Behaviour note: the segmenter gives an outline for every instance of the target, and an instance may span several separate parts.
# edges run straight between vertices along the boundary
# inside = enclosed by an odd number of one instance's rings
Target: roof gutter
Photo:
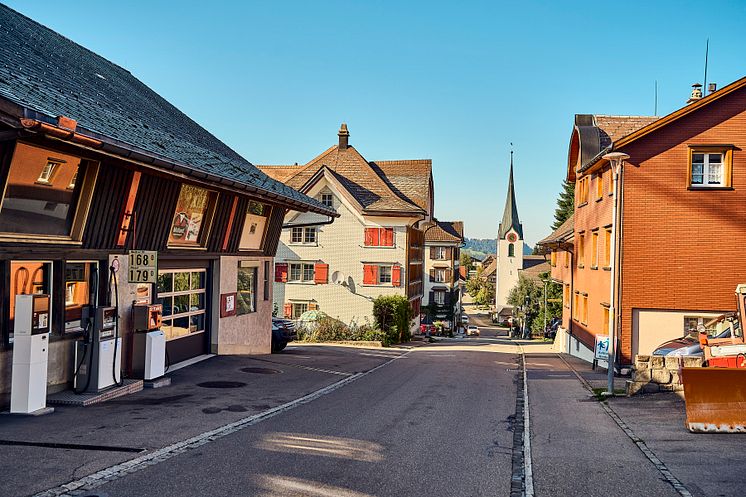
[[[24,113],[33,117],[20,118],[20,124],[25,129],[42,133],[50,137],[73,143],[94,150],[107,152],[111,155],[122,157],[134,162],[153,166],[157,168],[177,172],[185,176],[230,187],[239,191],[252,193],[276,203],[283,203],[292,207],[301,212],[313,212],[335,218],[340,216],[336,212],[326,209],[321,209],[311,204],[299,201],[277,193],[245,183],[239,182],[217,175],[196,171],[188,166],[151,152],[145,151],[124,142],[86,130],[85,134],[72,131],[39,119],[39,117],[49,117],[24,107]]]

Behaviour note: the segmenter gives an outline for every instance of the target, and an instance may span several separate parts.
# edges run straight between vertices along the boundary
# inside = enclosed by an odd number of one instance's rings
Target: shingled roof
[[[605,149],[620,139],[660,119],[658,116],[622,116],[600,115],[594,115],[596,124],[601,131],[600,136],[601,149]]]
[[[288,204],[299,210],[310,210],[328,215],[337,215],[319,202],[269,177],[136,78],[128,71],[0,3],[0,101],[12,103],[1,107],[10,115],[9,124],[20,129],[20,119],[29,119],[55,125],[61,115],[77,121],[76,132],[103,142],[102,150],[120,154],[133,154],[164,169],[174,169],[200,180],[222,184],[254,193],[265,198]]]
[[[344,123],[339,133],[340,143],[329,148],[303,166],[258,165],[259,169],[273,178],[301,191],[306,191],[311,181],[324,168],[331,172],[334,176],[362,207],[365,213],[384,213],[421,214],[427,213],[431,208],[429,200],[432,190],[432,164],[430,160],[412,160],[369,162],[352,146],[347,144],[348,131]]]
[[[461,243],[464,241],[463,228],[463,221],[436,221],[436,224],[434,224],[425,228],[425,242],[452,242]]]

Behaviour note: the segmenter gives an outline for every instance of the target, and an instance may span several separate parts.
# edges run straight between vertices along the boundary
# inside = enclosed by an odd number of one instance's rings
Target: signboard
[[[222,318],[236,315],[236,292],[230,292],[232,293],[221,294],[221,300],[220,317]]]
[[[157,273],[157,251],[129,250],[128,283],[156,283]]]
[[[605,335],[596,335],[595,340],[594,359],[599,360],[608,361],[609,355],[609,337]]]

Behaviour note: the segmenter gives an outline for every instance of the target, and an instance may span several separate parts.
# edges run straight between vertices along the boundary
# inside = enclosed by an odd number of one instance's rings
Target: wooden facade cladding
[[[140,182],[134,209],[134,231],[128,239],[126,246],[131,249],[154,250],[162,251],[166,249],[169,231],[178,199],[181,184],[179,181],[151,175],[143,175]]]
[[[282,231],[282,227],[287,210],[278,206],[274,206],[270,215],[264,241],[264,256],[273,257],[276,255],[278,245]],[[238,224],[243,225],[243,223],[236,223]]]
[[[134,173],[128,170],[103,163],[99,170],[96,186],[93,193],[89,215],[83,234],[82,244],[83,248],[115,249],[118,237],[121,218],[127,198],[127,193]]]
[[[231,230],[226,249],[227,252],[233,252],[237,251],[240,232],[236,233],[236,225],[241,223],[237,223],[235,218],[231,224],[231,214],[234,210],[233,207],[235,196],[228,194],[220,194],[218,197],[207,246],[208,252],[222,252],[225,233],[229,226]],[[248,202],[245,198],[239,198],[235,210],[235,216],[241,216],[241,213],[245,213]]]

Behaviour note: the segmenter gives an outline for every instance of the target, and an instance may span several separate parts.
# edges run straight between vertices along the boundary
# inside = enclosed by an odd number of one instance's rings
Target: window
[[[293,319],[299,319],[304,312],[308,311],[308,303],[292,303],[291,306],[292,311],[290,317]]]
[[[64,266],[65,288],[65,332],[74,332],[81,331],[86,324],[81,322],[83,307],[91,304],[90,299],[90,284],[95,262],[70,262],[66,261]]]
[[[322,204],[328,207],[333,207],[333,195],[324,193],[325,194],[321,194],[321,196],[320,200]]]
[[[0,231],[10,236],[36,235],[42,238],[60,238],[76,240],[81,239],[98,167],[97,163],[91,162],[71,155],[59,154],[59,158],[53,159],[46,157],[50,151],[17,142],[5,184],[0,184]]]
[[[556,267],[557,257],[557,252],[556,250],[552,250],[551,252],[550,259],[550,264],[552,267]]]
[[[581,321],[584,325],[588,323],[588,296],[583,294],[582,299],[582,317]]]
[[[314,264],[310,263],[290,263],[289,266],[289,275],[288,282],[314,282]]]
[[[603,313],[602,312],[603,318],[603,333],[607,336],[609,335],[610,317],[610,310],[608,306],[602,305]]]
[[[163,317],[162,328],[168,340],[176,339],[183,336],[204,332],[206,323],[206,284],[207,278],[205,269],[184,269],[182,270],[160,270],[158,274],[157,290],[158,294],[158,301],[163,307]]]
[[[515,248],[513,243],[510,243],[508,246],[508,257],[514,257],[515,255]]]
[[[50,262],[33,261],[11,261],[10,266],[10,288],[9,313],[10,325],[8,330],[10,343],[12,342],[14,334],[15,297],[18,295],[29,294],[47,294],[51,295],[52,265]],[[54,323],[53,316],[50,316],[51,322]]]
[[[437,305],[444,305],[445,303],[445,296],[446,292],[444,291],[434,291],[433,294],[434,300]]]
[[[367,247],[394,247],[394,228],[364,228],[364,245]]]
[[[207,226],[215,204],[216,194],[206,189],[186,184],[182,184],[168,240],[169,246],[200,247],[205,244],[208,231]]]
[[[239,261],[238,266],[237,284],[236,305],[236,314],[241,315],[254,312],[256,311],[256,296],[257,268],[248,265],[248,261]]]
[[[604,186],[604,178],[605,174],[602,170],[602,172],[599,172],[596,176],[596,200],[600,200],[603,198]]]
[[[606,228],[604,235],[604,267],[610,268],[611,258],[611,235],[612,233],[610,228]]]
[[[582,232],[578,237],[577,258],[577,268],[584,268],[584,260],[585,256],[584,251],[584,244],[585,236]]]
[[[435,269],[435,275],[434,273],[435,278],[435,282],[446,282],[446,270],[444,269]]]
[[[593,231],[592,233],[591,262],[591,269],[598,269],[598,231]]]
[[[683,318],[684,330],[684,335],[688,335],[697,337],[700,330],[707,331],[708,336],[712,337],[717,333],[717,329],[716,325],[718,321],[718,317],[696,316],[686,316]]]
[[[563,303],[565,307],[569,307],[570,305],[570,287],[569,283],[565,283],[564,285],[563,283]]]
[[[567,250],[564,254],[564,267],[567,268],[569,267],[570,261],[570,252],[568,251]]]
[[[317,244],[317,232],[316,227],[293,227],[291,233],[291,244]]]
[[[378,274],[379,276],[378,280],[378,284],[390,284],[392,281],[392,266],[379,266],[379,270]]]
[[[690,148],[689,160],[690,187],[697,188],[730,187],[731,168],[732,162],[732,149],[720,147],[695,147],[697,148]]]
[[[580,297],[579,292],[576,291],[574,294],[573,307],[572,312],[572,316],[574,320],[578,320],[579,310],[579,305]]]
[[[264,269],[263,276],[264,274],[263,287],[263,300],[268,301],[270,297],[270,275],[269,277],[270,271],[270,261],[264,261]]]
[[[268,206],[259,202],[249,201],[239,243],[239,249],[244,250],[258,250],[262,248],[268,218],[271,208]]]
[[[589,183],[590,177],[586,176],[578,180],[577,184],[578,192],[578,206],[588,203],[588,197]]]

